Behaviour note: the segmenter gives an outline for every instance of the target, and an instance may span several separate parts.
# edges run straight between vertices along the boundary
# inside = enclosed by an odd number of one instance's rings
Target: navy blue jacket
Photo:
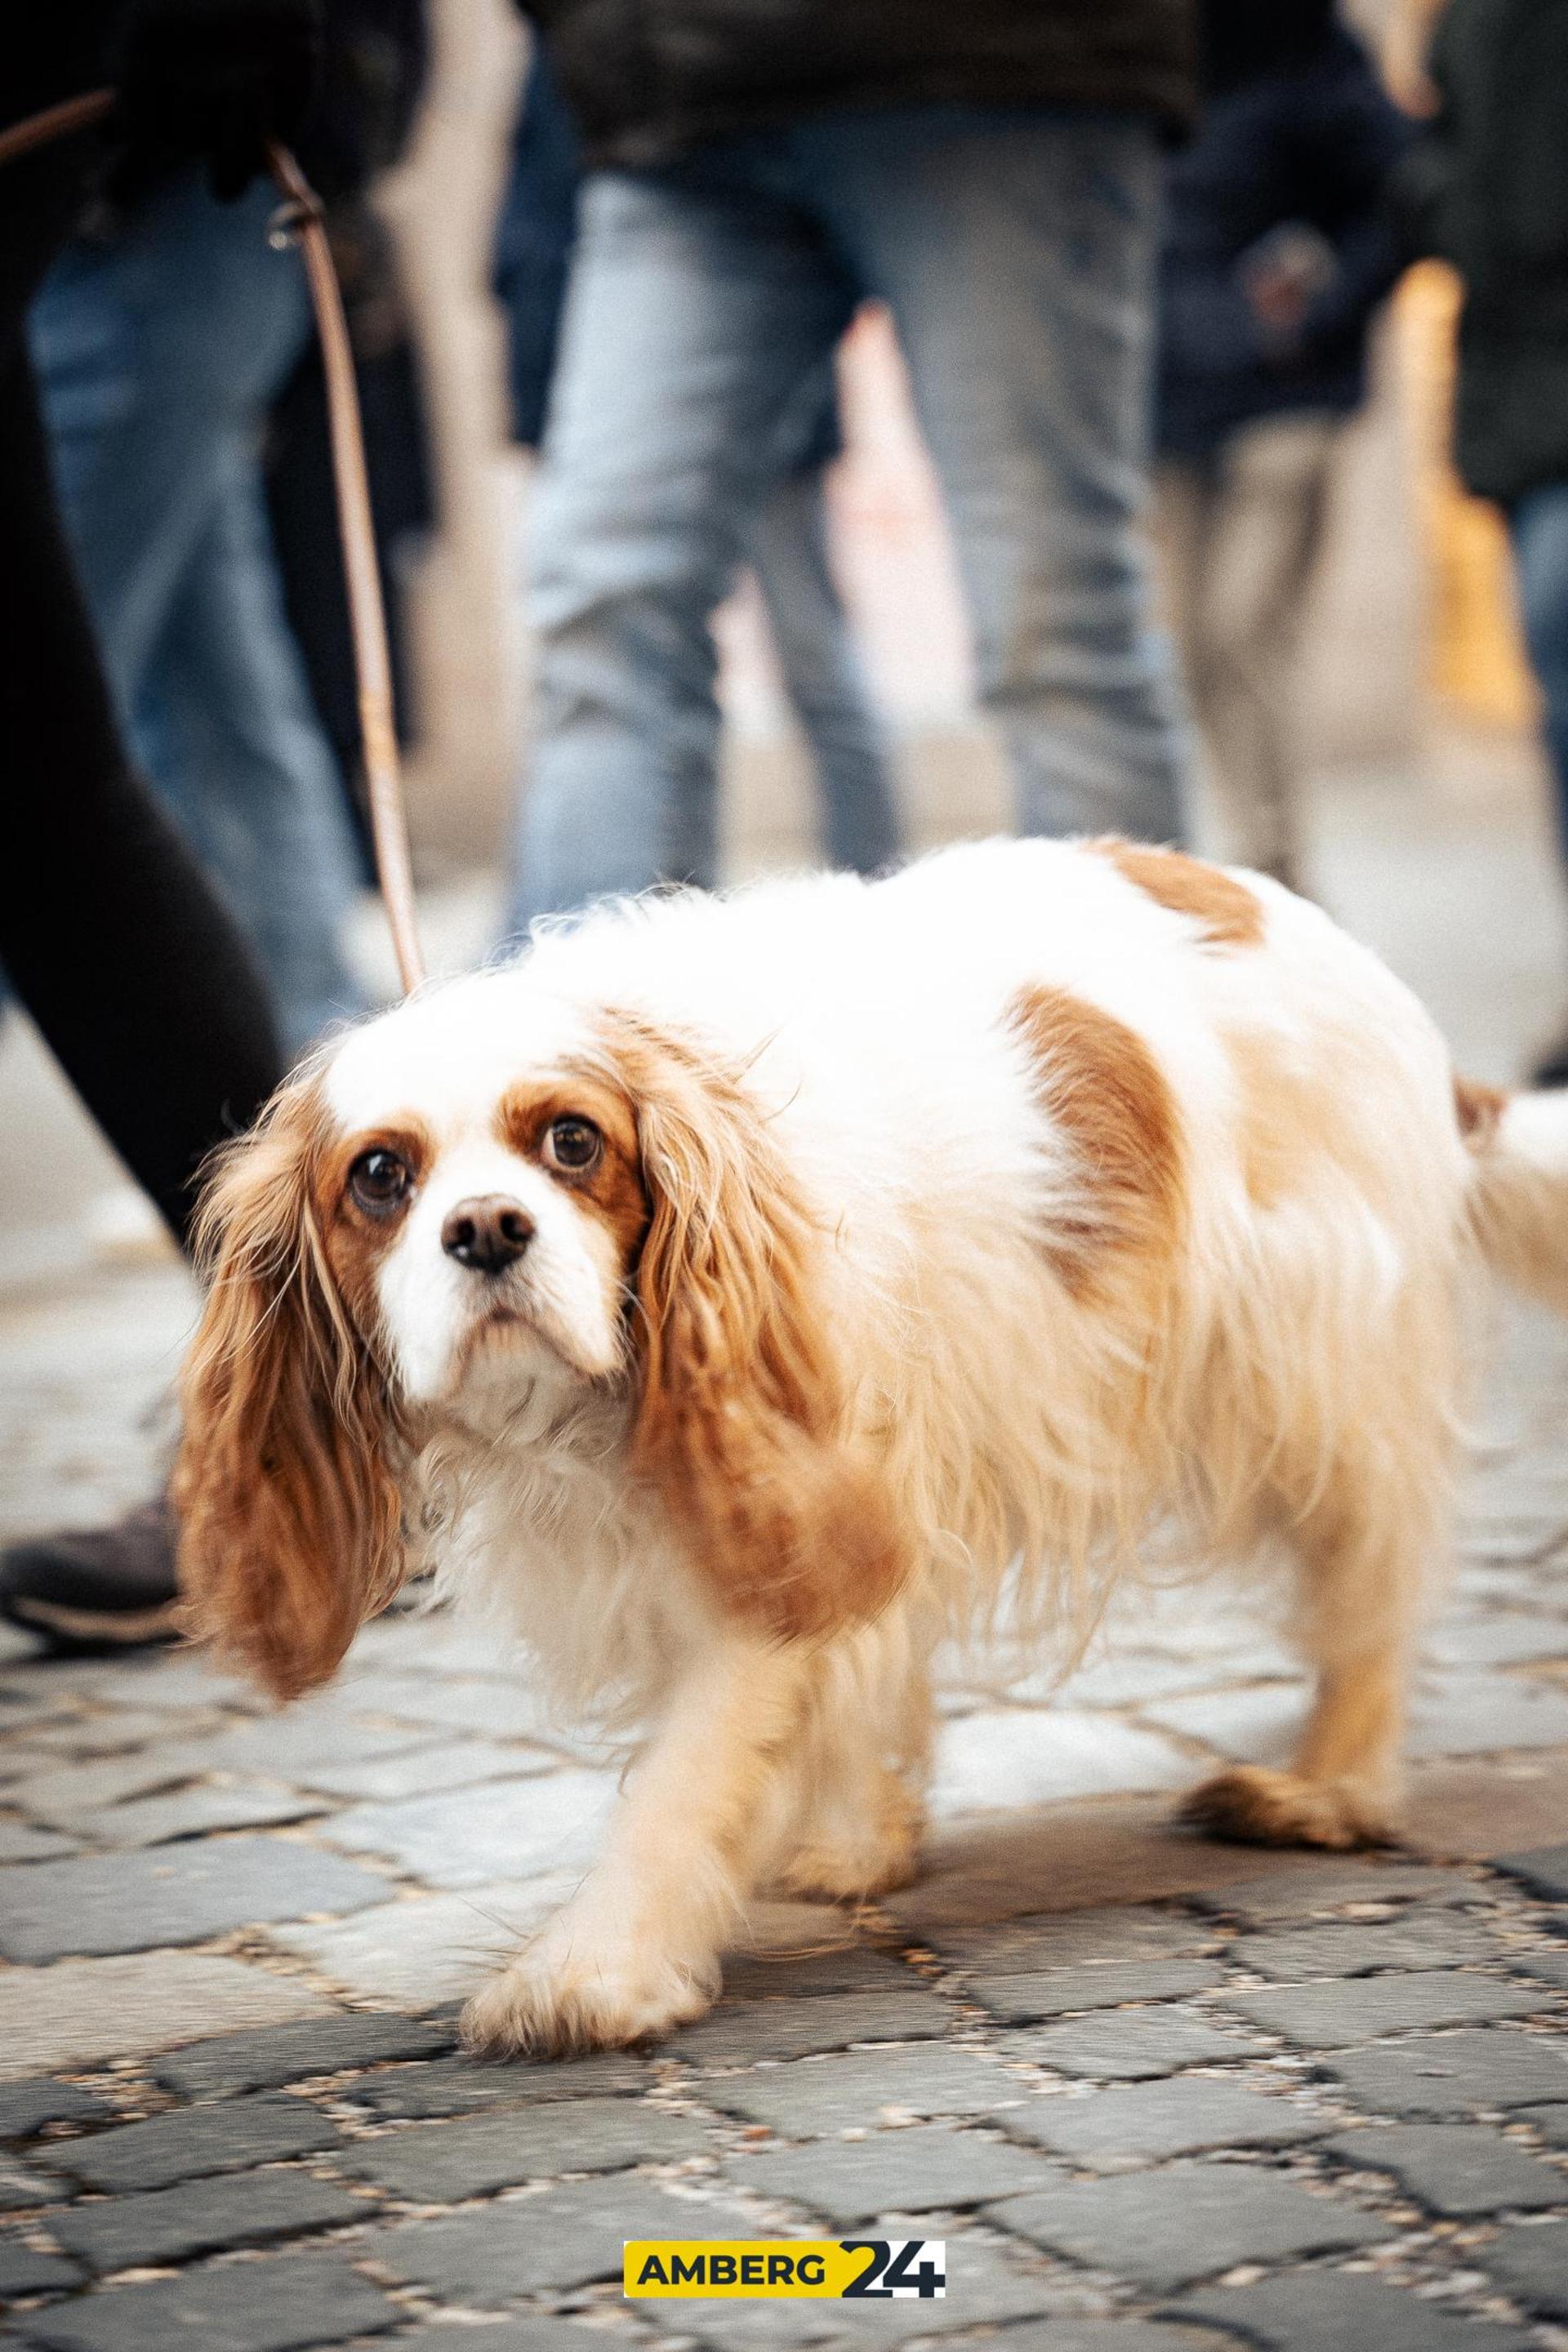
[[[1171,159],[1161,278],[1157,437],[1163,455],[1201,457],[1252,420],[1294,411],[1349,412],[1364,395],[1366,332],[1373,311],[1399,272],[1401,252],[1392,181],[1407,137],[1404,120],[1384,95],[1357,39],[1331,20],[1308,54],[1252,58],[1214,87],[1192,143]],[[1293,337],[1283,339],[1260,324],[1244,289],[1246,257],[1272,233],[1296,224],[1317,233],[1331,254],[1332,270]],[[1266,21],[1271,0],[1249,0]]]

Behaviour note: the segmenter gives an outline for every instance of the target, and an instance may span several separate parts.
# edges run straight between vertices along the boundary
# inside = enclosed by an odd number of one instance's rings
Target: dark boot
[[[12,1545],[0,1553],[0,1616],[39,1636],[57,1652],[81,1654],[112,1651],[173,1640],[178,1634],[174,1523],[166,1496],[161,1496],[104,1528],[60,1532]]]

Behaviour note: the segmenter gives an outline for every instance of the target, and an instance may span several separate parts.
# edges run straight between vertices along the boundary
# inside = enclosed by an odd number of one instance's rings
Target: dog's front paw
[[[1346,1782],[1315,1783],[1283,1769],[1245,1765],[1223,1771],[1199,1786],[1183,1803],[1179,1817],[1190,1826],[1226,1841],[1273,1846],[1301,1846],[1342,1850],[1394,1845],[1400,1842],[1384,1807],[1366,1791]]]
[[[665,1958],[627,1949],[596,1951],[579,1941],[561,1942],[548,1930],[469,1999],[460,2024],[465,2045],[477,2053],[493,2057],[559,2055],[623,2046],[658,2037],[706,2013],[719,1990],[718,1964],[682,1966]]]

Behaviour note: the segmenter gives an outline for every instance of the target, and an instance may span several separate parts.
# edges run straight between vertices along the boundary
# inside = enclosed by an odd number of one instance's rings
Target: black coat
[[[1137,110],[1175,126],[1186,121],[1194,100],[1195,66],[1193,0],[524,0],[525,11],[546,35],[560,81],[578,123],[588,163],[643,166],[667,162],[708,140],[826,112],[938,102],[1068,104]]]
[[[1292,412],[1347,412],[1363,398],[1367,325],[1401,266],[1392,178],[1406,140],[1404,121],[1384,93],[1361,44],[1324,10],[1307,37],[1269,47],[1263,36],[1277,19],[1271,0],[1245,0],[1258,15],[1247,54],[1217,58],[1196,138],[1173,160],[1168,184],[1161,277],[1158,438],[1164,454],[1199,457],[1255,419]],[[1247,267],[1273,236],[1303,233],[1321,243],[1323,278],[1299,325],[1288,335],[1266,327],[1247,295]]]
[[[1451,0],[1436,35],[1430,65],[1440,104],[1408,161],[1403,181],[1415,247],[1451,260],[1465,279],[1456,423],[1456,462],[1471,490],[1507,505],[1544,483],[1568,481],[1568,0]]]

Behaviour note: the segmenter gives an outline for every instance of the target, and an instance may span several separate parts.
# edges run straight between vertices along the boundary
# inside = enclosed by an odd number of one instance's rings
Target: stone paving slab
[[[608,2195],[600,2182],[577,2183],[438,2220],[413,2222],[375,2231],[362,2242],[363,2259],[393,2278],[420,2284],[450,2300],[489,2310],[539,2291],[565,2292],[621,2274],[623,2239],[755,2236],[750,2215],[731,2204],[681,2198],[641,2179],[616,2182]]]
[[[395,2339],[396,2352],[607,2352],[607,2346],[625,2347],[648,2340],[619,2327],[611,2334],[591,2323],[573,2318],[531,2315],[510,2320],[489,2320],[466,2335],[457,2336],[452,2324],[437,2321],[399,2333]]]
[[[897,2042],[940,2036],[955,2021],[952,2005],[932,1990],[915,1990],[768,2000],[746,2009],[717,2009],[702,2021],[672,2035],[665,2045],[668,2054],[701,2067],[753,2063],[760,2060],[803,2057],[868,2042]]]
[[[882,1910],[919,1941],[929,1942],[946,1930],[998,1923],[1051,1909],[1080,1915],[1089,1906],[1139,1904],[1222,1888],[1259,1874],[1257,1851],[1172,1832],[1169,1800],[1134,1797],[1110,1804],[1067,1804],[1005,1816],[980,1815],[960,1825],[936,1824],[924,1843],[921,1877],[883,1899]],[[1282,1867],[1310,1878],[1322,1874],[1321,1857],[1280,1856]]]
[[[140,2191],[320,2150],[334,2144],[339,2135],[328,2117],[305,2100],[284,2094],[258,2093],[217,2105],[177,2110],[88,2136],[38,2146],[37,2162],[104,2191]]]
[[[1476,1882],[1462,1873],[1420,1864],[1316,1856],[1290,1856],[1288,1864],[1256,1877],[1249,1874],[1221,1889],[1199,1891],[1193,1899],[1199,1909],[1234,1918],[1246,1927],[1263,1928],[1316,1919],[1333,1910],[1365,1906],[1468,1904],[1477,1898]]]
[[[1302,2048],[1323,2049],[1350,2046],[1376,2035],[1447,2025],[1500,2021],[1536,2015],[1551,2005],[1551,1995],[1505,1979],[1444,1969],[1404,1974],[1392,1973],[1332,1983],[1307,1983],[1259,1991],[1242,1990],[1223,1995],[1219,2005]]]
[[[380,1804],[422,1798],[486,1781],[534,1778],[552,1769],[553,1760],[545,1751],[469,1738],[437,1748],[423,1745],[366,1760],[321,1764],[297,1770],[293,1777],[314,1791],[349,1801]]]
[[[856,2140],[840,2140],[735,2156],[726,2161],[727,2176],[736,2188],[770,2200],[782,2200],[824,2216],[837,2227],[852,2227],[896,2209],[917,2212],[941,2208],[962,2209],[1047,2185],[1060,2170],[1033,2151],[973,2132],[934,2124],[875,2133]]]
[[[1568,2044],[1560,2037],[1482,2029],[1376,2045],[1359,2051],[1337,2051],[1325,2060],[1326,2068],[1363,2108],[1394,2116],[1444,2120],[1491,2110],[1517,2110],[1561,2100],[1568,2087]]]
[[[1152,1960],[1111,1963],[1080,1969],[973,1977],[968,1987],[974,2000],[1004,2023],[1033,2022],[1069,2013],[1176,1998],[1211,1990],[1226,1982],[1224,1968],[1206,1961]]]
[[[1279,1980],[1352,1978],[1381,1970],[1447,1969],[1472,1961],[1503,1959],[1507,1955],[1483,1920],[1450,1911],[1407,1911],[1387,1926],[1349,1920],[1291,1930],[1241,1936],[1229,1948],[1229,1958],[1245,1969]]]
[[[1508,1962],[1510,1972],[1548,1985],[1560,1991],[1568,1991],[1568,1951],[1555,1949],[1516,1954]]]
[[[1026,1916],[979,1926],[939,1925],[929,1935],[930,1947],[945,1961],[997,1974],[1076,1969],[1139,1958],[1180,1958],[1213,1949],[1217,1931],[1215,1923],[1179,1911],[1130,1905],[1108,1906],[1091,1911]]]
[[[1115,1716],[1072,1709],[1070,1700],[1064,1707],[974,1714],[946,1724],[938,1738],[932,1805],[943,1813],[979,1812],[992,1807],[1050,1803],[1103,1790],[1183,1789],[1192,1778],[1190,1762],[1178,1746],[1150,1727],[1124,1723]]]
[[[1518,2327],[1493,2324],[1367,2277],[1313,2268],[1241,2286],[1207,2288],[1168,2307],[1171,2318],[1208,2322],[1267,2352],[1525,2352],[1537,2339]]]
[[[364,1711],[461,1737],[527,1740],[549,1729],[549,1715],[541,1694],[521,1677],[503,1678],[443,1674],[435,1677],[422,1674],[391,1675],[374,1671],[344,1685],[352,1702]],[[427,1633],[421,1621],[416,1627],[416,1638]]]
[[[321,1834],[331,1844],[388,1859],[428,1885],[449,1888],[477,1886],[504,1877],[519,1878],[590,1856],[615,1792],[613,1780],[602,1773],[563,1771],[548,1777],[491,1782],[413,1798],[400,1802],[353,1807],[336,1814]]]
[[[784,1998],[893,1990],[914,1990],[921,1981],[901,1957],[865,1946],[847,1945],[839,1948],[805,1954],[765,1952],[732,1955],[725,1960],[722,2001],[729,2005],[762,1998]]]
[[[384,1896],[385,1882],[341,1857],[290,1840],[237,1837],[153,1850],[88,1857],[0,1872],[0,1955],[31,1963],[68,1957],[107,1955],[200,1942],[240,1926],[300,1917],[313,1912],[346,1913],[363,1908]]]
[[[276,2257],[253,2265],[247,2263],[195,2271],[172,2280],[113,2287],[51,2309],[16,2315],[14,2323],[25,2342],[48,2352],[167,2352],[171,2341],[201,2347],[201,2352],[307,2352],[391,2328],[401,2315],[397,2305],[336,2255]]]
[[[1550,1900],[1568,1902],[1568,1843],[1554,1847],[1538,1849],[1525,1853],[1497,1855],[1494,1866],[1521,1881],[1531,1892]]]
[[[78,1814],[70,1824],[75,1836],[106,1847],[149,1847],[222,1832],[283,1826],[318,1818],[330,1810],[321,1797],[278,1789],[202,1785]]]
[[[1138,2320],[1053,2319],[1007,2331],[1003,2340],[1008,2352],[1226,2352],[1226,2340],[1205,2328],[1189,2328]]]
[[[872,2126],[888,2116],[991,2116],[1031,2098],[1028,2084],[973,2050],[944,2045],[918,2044],[906,2049],[879,2048],[767,2067],[704,2081],[700,2091],[708,2105],[793,2138],[806,2139],[824,2133]]]
[[[0,2211],[11,2212],[48,2203],[59,2192],[46,2174],[14,2158],[0,2160]]]
[[[100,2097],[77,2084],[41,2078],[0,2085],[0,2140],[28,2137],[44,2125],[56,2122],[100,2122],[109,2120],[111,2111]]]
[[[1253,2165],[1182,2160],[1163,2169],[1128,2173],[1089,2181],[1066,2181],[1036,2195],[1015,2198],[992,2209],[992,2220],[1049,2251],[1162,2293],[1246,2263],[1266,2263],[1376,2243],[1394,2235],[1392,2226],[1347,2200],[1317,2193]]]
[[[1010,2055],[1029,2060],[1064,2074],[1107,2081],[1153,2080],[1186,2067],[1245,2059],[1257,2053],[1257,2044],[1205,2015],[1189,2014],[1173,2007],[1150,2007],[1012,2032],[1004,2045]]]
[[[83,2283],[81,2267],[55,2253],[42,2252],[17,2237],[0,2236],[0,2308],[20,2298],[68,2291]],[[2,2336],[0,2347],[18,2341],[15,2337]]]
[[[48,2219],[54,2240],[100,2274],[173,2263],[364,2221],[368,2208],[343,2188],[300,2170],[270,2167],[257,2172],[232,2173],[147,2193],[89,2200]]]
[[[0,1820],[0,1864],[30,1864],[69,1856],[79,1850],[77,1842],[68,1836],[37,1829],[26,1822]]]
[[[538,2108],[415,2125],[361,2141],[339,2160],[343,2170],[415,2205],[448,2205],[537,2179],[620,2170],[643,2162],[668,2162],[708,2152],[708,2133],[700,2121],[634,2104],[628,2100],[580,2098]]]
[[[395,2339],[396,2352],[606,2352],[606,2333],[566,2318],[531,2315],[519,2319],[489,2324],[459,2336],[451,2325],[435,2323],[399,2333]],[[635,2340],[619,2329],[607,2337],[608,2344],[624,2346]]]
[[[267,2089],[393,2060],[412,2060],[451,2048],[452,2026],[397,2016],[363,2013],[335,2015],[268,2031],[218,2036],[152,2058],[147,2068],[154,2081],[190,2098],[228,2096],[240,2092]],[[5,2114],[5,2095],[0,2092],[0,2130]]]
[[[565,1899],[582,1874],[577,1872],[528,1883],[507,1882],[369,1905],[345,1917],[270,1927],[268,1940],[354,1997],[421,2011],[466,1997],[514,1946]]]
[[[1133,2087],[1099,2090],[1084,2096],[1036,2099],[1001,2113],[996,2119],[1007,2133],[1095,2168],[1110,2168],[1136,2159],[1151,2163],[1176,2156],[1247,2147],[1285,2147],[1324,2137],[1334,2125],[1280,2096],[1270,2096],[1232,2078],[1191,2074]]]
[[[0,1970],[0,2078],[34,2075],[39,2069],[81,2067],[123,2055],[160,2050],[231,2027],[289,2023],[327,2012],[331,2004],[305,1985],[224,1957],[163,1951],[128,1958],[65,1962],[50,1968]]]
[[[1471,2124],[1354,2127],[1326,2141],[1324,2151],[1357,2169],[1388,2173],[1430,2210],[1452,2219],[1568,2207],[1568,2172],[1543,2162],[1499,2132]]]
[[[1568,2321],[1568,2223],[1553,2221],[1533,2226],[1523,2222],[1506,2229],[1474,2252],[1478,2266],[1529,2309],[1552,2319]]]
[[[630,2053],[601,2053],[559,2062],[517,2062],[502,2064],[459,2056],[417,2063],[390,2066],[355,2080],[342,2095],[372,2115],[406,2120],[439,2119],[552,2102],[575,2102],[599,2096],[643,2094],[658,2080],[651,2061]]]

